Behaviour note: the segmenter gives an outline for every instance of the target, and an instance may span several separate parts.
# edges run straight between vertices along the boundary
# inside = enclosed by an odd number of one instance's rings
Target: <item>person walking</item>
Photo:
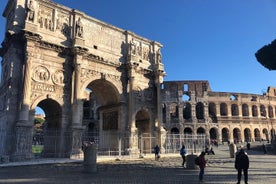
[[[243,170],[244,176],[244,180],[245,184],[248,184],[248,173],[249,163],[249,159],[247,154],[244,150],[243,148],[237,153],[235,161],[235,169],[237,169],[238,173],[238,177],[237,175],[238,180],[237,184],[240,184],[242,173]]]
[[[182,145],[182,148],[180,150],[180,154],[182,158],[183,162],[182,160],[182,164],[183,168],[186,161],[186,150],[184,145]]]
[[[160,157],[160,148],[157,144],[154,149],[155,156],[155,160],[158,160]]]
[[[206,162],[207,163],[205,159],[205,151],[202,151],[199,157],[198,156],[199,160],[199,166],[200,170],[199,175],[199,181],[202,182],[203,182],[204,171],[206,166]]]
[[[265,144],[263,144],[262,147],[264,154],[267,154],[267,149]]]

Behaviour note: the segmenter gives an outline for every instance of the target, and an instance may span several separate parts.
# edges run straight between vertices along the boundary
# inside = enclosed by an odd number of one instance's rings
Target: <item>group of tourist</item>
[[[249,159],[247,154],[243,148],[242,148],[236,153],[235,164],[234,166],[238,173],[237,176],[238,181],[237,184],[240,184],[242,173],[243,171],[244,175],[244,180],[245,184],[248,184],[248,173],[249,163]],[[203,181],[205,166],[206,168],[207,160],[205,159],[205,155],[208,154],[208,155],[211,154],[216,155],[211,147],[210,151],[207,147],[204,152],[203,150],[200,155],[196,158],[195,163],[195,164],[199,166],[200,171],[199,172],[199,181],[201,182]],[[184,145],[183,144],[180,150],[180,154],[182,158],[182,167],[184,167],[186,160],[186,150]],[[155,160],[158,160],[160,157],[160,148],[157,144],[154,149],[155,156]]]

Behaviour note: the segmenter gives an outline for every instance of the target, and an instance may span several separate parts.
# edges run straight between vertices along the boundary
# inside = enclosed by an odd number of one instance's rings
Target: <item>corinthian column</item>
[[[72,115],[72,121],[73,119],[72,126],[72,145],[71,158],[78,158],[83,157],[83,153],[81,149],[82,141],[82,137],[83,131],[84,129],[82,125],[83,111],[83,101],[81,93],[81,83],[80,81],[81,77],[81,65],[80,67],[81,56],[76,53],[75,60],[75,68],[73,80],[74,80],[73,92],[73,96]]]
[[[33,122],[30,122],[29,116],[30,100],[30,95],[31,79],[30,75],[31,71],[31,59],[30,52],[27,52],[25,56],[25,64],[23,76],[23,87],[22,92],[23,96],[22,97],[21,106],[19,114],[19,117],[16,126],[16,144],[15,151],[12,155],[11,160],[14,161],[19,161],[27,159],[31,159],[33,157],[32,150],[32,134]]]

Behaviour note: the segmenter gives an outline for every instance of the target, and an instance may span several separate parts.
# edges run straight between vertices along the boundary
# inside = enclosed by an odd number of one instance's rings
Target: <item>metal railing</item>
[[[145,155],[154,153],[154,148],[158,143],[155,137],[148,133],[140,134],[131,138],[128,134],[113,132],[107,132],[100,135],[97,133],[87,133],[83,134],[82,140],[92,141],[97,144],[98,150],[98,156],[105,156],[109,157],[126,156],[133,157],[131,150],[129,146],[131,141],[136,147],[136,154]],[[50,131],[33,135],[32,146],[32,152],[35,158],[54,157],[66,157],[70,156],[71,151],[72,147],[72,132]],[[178,153],[182,145],[185,145],[187,153],[197,153],[205,149],[206,144],[206,138],[205,134],[199,135],[167,134],[164,140],[160,140],[165,145],[161,145],[166,149],[161,153],[164,154]],[[5,152],[7,145],[5,145],[5,138],[9,138],[11,140],[16,140],[16,136],[15,132],[7,132],[1,129],[0,134],[0,155],[8,155],[8,152]],[[26,134],[26,139],[30,139],[27,136]]]

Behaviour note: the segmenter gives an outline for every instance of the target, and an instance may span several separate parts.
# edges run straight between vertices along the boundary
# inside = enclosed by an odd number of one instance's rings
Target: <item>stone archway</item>
[[[171,129],[171,134],[179,134],[179,129],[175,127]]]
[[[262,132],[263,134],[263,138],[261,139],[268,141],[269,141],[269,134],[267,129],[265,127]]]
[[[123,126],[120,118],[119,118],[122,112],[121,109],[121,105],[119,102],[119,93],[115,85],[107,80],[101,79],[96,79],[89,83],[87,86],[83,96],[86,99],[83,106],[83,125],[87,127],[85,132],[84,139],[93,139],[96,137],[101,137],[98,143],[99,149],[106,150],[113,150],[113,152],[117,152],[119,147],[118,143],[119,131]]]
[[[245,128],[244,131],[244,141],[247,142],[251,142],[252,140],[251,134],[251,130],[249,128]]]
[[[140,153],[151,153],[152,146],[153,148],[155,144],[155,143],[152,142],[153,138],[151,134],[150,120],[150,116],[148,112],[144,109],[138,111],[135,117],[136,121],[135,120],[135,125],[137,129],[139,139],[138,140],[138,148],[140,151]]]
[[[229,129],[227,128],[223,128],[222,131],[222,142],[229,142]]]
[[[201,127],[200,126],[197,130],[197,135],[201,135],[205,134],[205,129]]]
[[[235,128],[234,127],[233,132],[234,143],[238,143],[242,141],[241,138],[241,132],[239,128]]]
[[[45,121],[43,127],[42,141],[41,144],[43,146],[43,150],[41,154],[42,157],[65,157],[69,155],[69,148],[63,145],[67,142],[67,143],[70,142],[70,137],[66,136],[61,130],[62,130],[62,109],[58,102],[52,99],[45,99],[41,101],[36,105],[39,107],[45,112]]]
[[[193,132],[192,128],[188,127],[187,126],[184,130],[184,136],[187,135],[188,136],[193,134]]]
[[[254,131],[254,137],[255,141],[261,141],[261,137],[260,130],[257,128],[255,128]]]
[[[209,130],[210,138],[211,142],[212,140],[216,140],[217,142],[218,136],[218,129],[216,128],[212,128]]]

